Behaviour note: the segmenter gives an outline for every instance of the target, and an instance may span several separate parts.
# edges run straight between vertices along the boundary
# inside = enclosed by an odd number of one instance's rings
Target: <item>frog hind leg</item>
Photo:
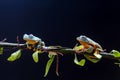
[[[102,58],[102,55],[98,54],[100,53],[98,48],[97,47],[93,55],[97,58],[100,59]]]
[[[96,56],[91,56],[84,54],[85,58],[90,61],[94,63],[96,63],[100,61],[101,60],[95,57]]]

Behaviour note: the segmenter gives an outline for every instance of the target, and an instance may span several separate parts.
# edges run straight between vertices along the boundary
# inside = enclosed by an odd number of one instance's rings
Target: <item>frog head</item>
[[[85,45],[84,46],[89,48],[91,46],[89,45],[94,45],[96,43],[94,41],[87,37],[83,35],[80,36],[76,38],[77,42],[78,40],[81,45]]]
[[[83,35],[80,36],[75,39],[80,42],[82,42],[89,43],[90,39],[87,37]]]
[[[24,40],[30,44],[34,44],[42,41],[41,40],[41,39],[37,37],[32,34],[27,35],[29,34],[24,34],[23,37]]]

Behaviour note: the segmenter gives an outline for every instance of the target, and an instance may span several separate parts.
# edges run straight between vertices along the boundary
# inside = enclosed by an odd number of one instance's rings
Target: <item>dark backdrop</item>
[[[85,35],[91,38],[101,44],[105,50],[106,48],[109,53],[112,49],[116,49],[119,50],[120,42],[119,44],[120,39],[119,32],[120,21],[119,2],[114,0],[1,0],[0,3],[0,39],[7,38],[8,43],[9,42],[16,42],[16,36],[18,35],[21,43],[25,43],[22,39],[22,34],[26,33],[30,34],[31,33],[41,38],[46,42],[46,45],[59,45],[63,46],[70,47],[72,48],[77,42],[75,38],[80,35]],[[1,55],[0,58],[0,79],[3,80],[102,80],[119,80],[120,78],[120,69],[116,64],[115,66],[112,60],[110,60],[104,59],[99,62],[100,63],[94,64],[88,61],[85,67],[80,67],[74,64],[73,61],[74,56],[72,55],[66,55],[62,57],[60,57],[59,68],[60,77],[55,76],[55,63],[53,64],[49,73],[47,77],[45,78],[43,77],[44,73],[45,65],[48,59],[46,54],[44,54],[40,56],[40,60],[37,64],[33,62],[31,55],[32,52],[28,51],[23,51],[22,58],[12,63],[6,61],[7,57],[13,52],[11,51],[6,51],[5,54]]]

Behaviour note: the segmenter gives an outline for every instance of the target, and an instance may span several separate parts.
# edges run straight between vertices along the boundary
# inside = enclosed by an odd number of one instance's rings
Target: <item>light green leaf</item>
[[[48,54],[48,57],[51,58],[54,56],[52,54]]]
[[[86,61],[87,60],[83,59],[79,61],[78,62],[77,55],[75,53],[74,63],[80,66],[84,66]]]
[[[10,61],[14,61],[20,58],[21,56],[21,49],[18,50],[10,55],[10,57],[6,60]]]
[[[0,55],[3,54],[3,47],[0,47]]]
[[[36,62],[36,64],[39,60],[38,55],[39,51],[35,51],[32,55],[34,62]]]
[[[120,57],[120,52],[116,50],[113,50],[109,53],[113,54],[114,57]]]
[[[116,62],[114,64],[118,65],[120,68],[120,63]]]
[[[48,73],[52,63],[53,63],[55,56],[55,55],[48,54],[50,55],[48,55],[50,58],[47,63],[46,66],[44,77],[46,77]]]

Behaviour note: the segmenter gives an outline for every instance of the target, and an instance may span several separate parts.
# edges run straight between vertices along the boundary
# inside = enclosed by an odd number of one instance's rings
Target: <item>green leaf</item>
[[[48,73],[52,63],[53,63],[55,56],[55,55],[48,54],[50,55],[48,55],[50,58],[47,63],[46,66],[44,77],[46,77]]]
[[[39,60],[38,55],[39,51],[35,51],[32,55],[34,62],[36,62],[36,64]]]
[[[48,57],[51,58],[54,56],[52,54],[48,54]]]
[[[78,62],[77,55],[75,53],[74,63],[80,66],[84,66],[86,61],[87,60],[83,59],[79,61]]]
[[[21,56],[21,49],[18,50],[10,55],[10,57],[6,60],[10,61],[14,61],[20,58]]]
[[[116,62],[114,64],[118,65],[120,68],[120,63]]]
[[[120,52],[116,50],[113,50],[109,53],[113,54],[114,57],[120,57]]]
[[[0,47],[0,55],[3,54],[3,47]]]

